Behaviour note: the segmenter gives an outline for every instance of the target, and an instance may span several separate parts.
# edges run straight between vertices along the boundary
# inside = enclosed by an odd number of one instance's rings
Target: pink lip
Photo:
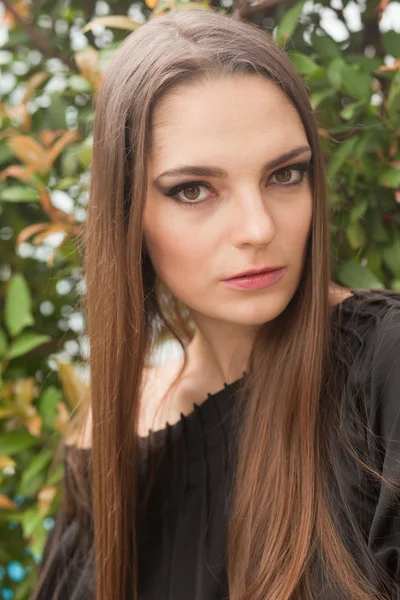
[[[228,287],[236,289],[247,290],[256,290],[265,288],[279,281],[286,271],[286,267],[281,268],[251,275],[247,275],[226,280],[223,281]]]

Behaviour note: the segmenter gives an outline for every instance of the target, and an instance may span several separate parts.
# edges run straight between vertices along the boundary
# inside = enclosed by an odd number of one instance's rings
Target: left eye
[[[191,183],[185,184],[180,186],[174,190],[174,196],[178,198],[181,201],[189,204],[192,203],[200,203],[206,199],[199,194],[199,188],[205,188],[206,190],[210,190],[210,188],[204,184],[198,183]],[[179,194],[184,193],[185,196],[183,198],[179,198]]]
[[[284,184],[288,185],[299,182],[302,178],[304,171],[295,168],[285,167],[275,172],[272,176],[273,177],[277,178],[277,184]],[[292,178],[293,174],[297,172],[298,173],[297,177]]]

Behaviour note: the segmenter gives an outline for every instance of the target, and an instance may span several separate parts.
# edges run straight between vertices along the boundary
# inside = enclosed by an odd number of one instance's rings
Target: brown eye
[[[306,174],[310,169],[312,163],[301,163],[299,164],[293,165],[281,168],[272,174],[272,178],[276,178],[271,182],[275,185],[279,185],[284,187],[288,187],[296,185],[302,183],[303,180]]]
[[[291,181],[292,173],[293,169],[288,168],[284,168],[279,171],[276,172],[274,176],[275,176],[279,184],[280,183],[287,183]]]
[[[198,199],[200,186],[198,185],[187,185],[183,191],[187,200],[194,201]]]

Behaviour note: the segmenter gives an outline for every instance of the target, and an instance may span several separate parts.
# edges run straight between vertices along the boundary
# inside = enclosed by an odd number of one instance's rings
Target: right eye
[[[174,200],[179,203],[190,206],[194,206],[199,204],[205,201],[208,197],[202,197],[200,190],[202,188],[209,190],[212,189],[207,185],[200,182],[189,182],[187,183],[178,185],[165,192],[165,195],[172,198]],[[184,191],[185,196],[178,197]]]

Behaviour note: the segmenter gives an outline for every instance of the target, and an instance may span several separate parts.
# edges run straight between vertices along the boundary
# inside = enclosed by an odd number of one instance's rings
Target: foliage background
[[[4,600],[28,598],[36,580],[36,569],[59,502],[63,465],[52,459],[68,422],[78,406],[88,382],[88,344],[80,303],[86,288],[76,239],[85,220],[92,144],[91,129],[97,91],[114,48],[132,30],[175,7],[223,10],[234,17],[257,23],[283,45],[307,83],[327,161],[331,200],[334,280],[351,287],[400,289],[400,3],[388,0],[311,0],[303,1],[261,0],[258,4],[244,0],[225,0],[196,3],[179,0],[148,0],[131,3],[120,0],[50,0],[22,1],[0,0],[0,56],[0,308],[0,595]]]

